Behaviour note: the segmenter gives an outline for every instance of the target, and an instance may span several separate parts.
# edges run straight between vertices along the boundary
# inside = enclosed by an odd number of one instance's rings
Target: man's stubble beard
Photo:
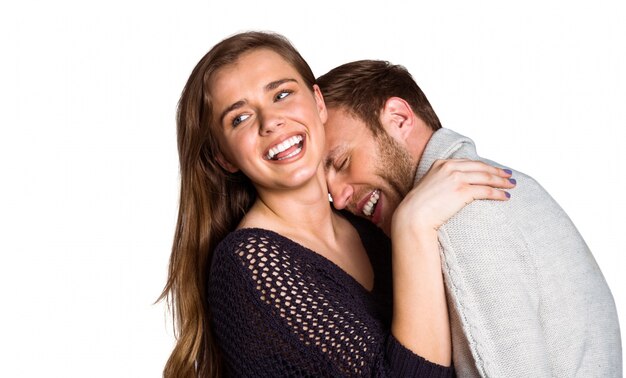
[[[397,197],[398,203],[402,200],[407,193],[412,189],[416,170],[416,164],[414,164],[411,156],[407,149],[405,148],[393,138],[387,134],[386,130],[381,130],[375,138],[377,142],[377,150],[378,159],[375,170],[377,175],[382,178],[386,182]]]

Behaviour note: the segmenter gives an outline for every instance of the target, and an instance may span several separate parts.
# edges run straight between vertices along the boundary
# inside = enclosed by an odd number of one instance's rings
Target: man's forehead
[[[363,121],[351,112],[343,108],[328,108],[328,115],[325,130],[332,140],[336,138],[343,139],[349,139],[355,132],[359,132],[359,128],[364,127]]]
[[[328,106],[327,108],[329,115],[335,118],[347,119],[351,119],[356,122],[359,118],[353,111],[345,106]]]

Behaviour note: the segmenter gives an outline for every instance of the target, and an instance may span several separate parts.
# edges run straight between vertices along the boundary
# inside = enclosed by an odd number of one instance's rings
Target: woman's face
[[[324,132],[323,123],[326,119],[326,109],[318,87],[309,88],[296,70],[276,53],[268,49],[257,49],[244,54],[234,63],[218,70],[210,80],[210,93],[213,104],[213,115],[222,154],[218,158],[222,166],[232,172],[240,170],[260,189],[283,189],[295,187],[305,182],[316,174],[322,158],[324,143]]]

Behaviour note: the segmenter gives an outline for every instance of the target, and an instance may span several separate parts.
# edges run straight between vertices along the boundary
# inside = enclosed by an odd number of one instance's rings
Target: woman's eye
[[[275,96],[275,100],[281,100],[288,96],[292,93],[292,91],[284,90],[280,92]]]
[[[232,122],[232,126],[235,127],[239,125],[239,124],[243,122],[250,117],[249,115],[245,114],[241,115],[240,115],[234,118]]]

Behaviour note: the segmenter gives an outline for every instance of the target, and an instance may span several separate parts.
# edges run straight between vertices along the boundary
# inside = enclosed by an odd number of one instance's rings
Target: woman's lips
[[[290,137],[280,142],[269,148],[265,156],[266,159],[276,161],[284,160],[295,156],[301,152],[303,147],[304,136],[300,134]]]

